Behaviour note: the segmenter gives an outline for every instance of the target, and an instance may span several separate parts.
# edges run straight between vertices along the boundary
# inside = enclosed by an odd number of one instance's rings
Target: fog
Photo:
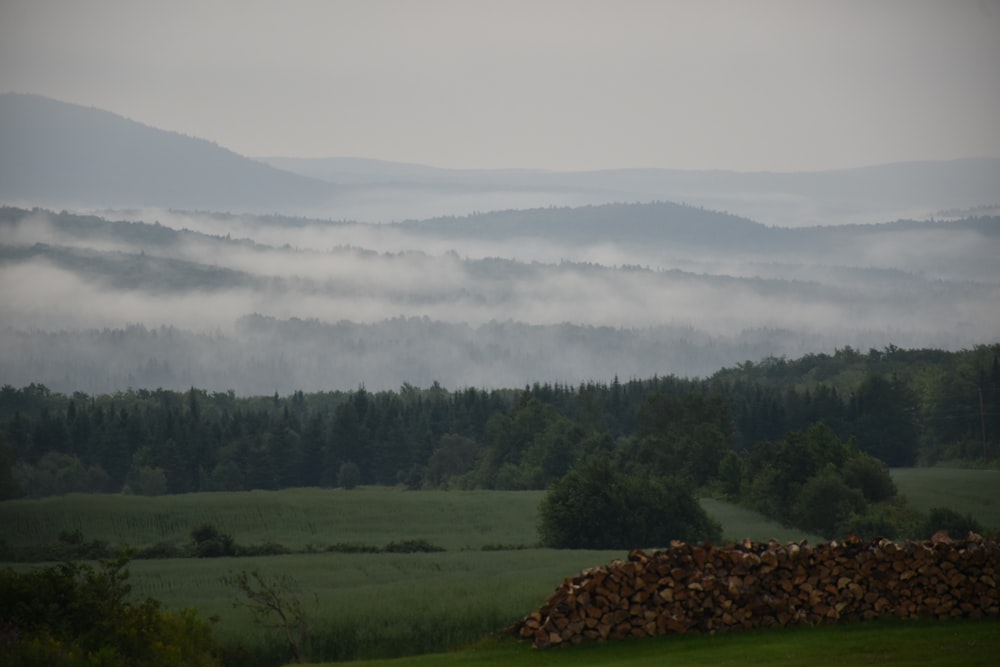
[[[194,386],[251,393],[305,389],[387,388],[440,381],[449,386],[520,386],[531,381],[572,382],[658,374],[703,375],[747,359],[828,351],[848,345],[864,349],[888,346],[960,348],[997,340],[1000,335],[1000,272],[995,265],[998,239],[979,228],[867,227],[774,233],[745,223],[766,241],[713,239],[703,244],[616,238],[614,225],[605,237],[584,234],[558,242],[553,226],[536,225],[536,235],[490,240],[478,232],[478,217],[454,221],[452,235],[421,225],[372,225],[137,210],[102,214],[105,221],[29,212],[0,226],[0,381],[15,385],[38,381],[61,390],[115,391],[130,386]],[[624,227],[639,208],[609,208]],[[579,214],[569,210],[547,215],[557,223]]]

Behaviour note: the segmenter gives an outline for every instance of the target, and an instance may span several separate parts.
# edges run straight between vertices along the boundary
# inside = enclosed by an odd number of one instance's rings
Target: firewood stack
[[[855,536],[821,545],[742,542],[725,548],[672,542],[670,548],[648,555],[639,550],[629,553],[628,560],[586,570],[565,581],[545,604],[513,627],[511,632],[541,648],[593,640],[621,639],[689,632],[711,633],[758,627],[829,623],[844,619],[871,619],[884,616],[948,618],[998,616],[1000,612],[1000,541],[970,533],[966,539],[953,541],[940,532],[930,540],[899,545],[883,538],[867,544]]]

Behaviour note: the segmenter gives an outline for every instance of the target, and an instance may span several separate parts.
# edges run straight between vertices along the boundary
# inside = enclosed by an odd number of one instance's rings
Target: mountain
[[[331,184],[281,170],[232,152],[207,141],[149,127],[106,111],[56,101],[41,96],[7,93],[0,95],[0,198],[6,202],[59,207],[101,207],[144,206],[201,210],[255,211],[260,212],[291,211],[320,206],[336,196],[339,189]]]
[[[410,218],[546,205],[567,206],[620,202],[674,201],[731,213],[767,224],[793,227],[853,223],[868,224],[903,218],[927,219],[949,210],[1000,205],[1000,159],[990,158],[899,163],[838,170],[794,173],[628,169],[581,172],[554,172],[535,170],[451,170],[419,165],[355,158],[306,158],[264,157],[263,162],[310,177],[393,194],[400,202],[409,201],[416,205]],[[439,207],[451,205],[448,210],[429,211],[419,205],[433,196]],[[506,193],[513,205],[481,206],[477,201],[502,202],[500,193]],[[548,202],[530,198],[532,194],[548,196]]]
[[[903,163],[834,171],[790,173],[632,169],[580,172],[557,172],[522,169],[490,170],[455,170],[358,158],[247,158],[205,140],[149,127],[108,112],[32,95],[0,93],[0,203],[55,208],[91,208],[154,207],[190,210],[274,213],[366,222],[391,222],[495,211],[661,201],[681,202],[754,220],[766,225],[793,227],[854,223],[868,224],[903,218],[926,219],[954,210],[986,209],[1000,205],[1000,158]]]

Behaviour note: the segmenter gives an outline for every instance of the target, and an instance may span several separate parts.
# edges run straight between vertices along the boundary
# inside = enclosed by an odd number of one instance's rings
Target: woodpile
[[[872,619],[885,616],[946,618],[1000,616],[1000,541],[971,534],[964,540],[952,540],[943,532],[926,541],[897,544],[883,538],[866,544],[856,536],[811,547],[806,542],[785,544],[745,542],[723,548],[672,542],[670,548],[647,555],[641,551],[630,552],[628,560],[590,569],[564,581],[549,600],[510,630],[540,648],[591,641],[692,632],[710,633],[762,627],[828,623],[844,619]]]

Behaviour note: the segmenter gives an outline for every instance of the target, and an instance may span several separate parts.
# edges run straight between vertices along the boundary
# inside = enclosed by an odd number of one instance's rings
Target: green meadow
[[[515,641],[490,641],[458,651],[390,660],[362,661],[354,664],[358,667],[504,667],[512,665],[524,667],[663,667],[795,667],[846,664],[856,667],[994,667],[1000,650],[1000,622],[994,621],[919,622],[877,621],[872,623],[816,627],[794,627],[705,636],[670,636],[644,640],[590,644],[544,651],[538,651]]]
[[[783,526],[778,522],[768,518],[757,512],[725,501],[709,497],[702,497],[699,502],[708,514],[723,526],[723,541],[728,542],[740,542],[747,538],[757,541],[767,541],[773,539],[781,543],[795,541],[808,540],[812,545],[826,541],[820,536],[797,529]]]
[[[277,665],[288,656],[277,633],[254,628],[245,609],[233,607],[238,592],[226,580],[242,570],[293,577],[312,620],[308,652],[316,660],[359,660],[435,653],[429,657],[408,659],[398,665],[449,664],[630,664],[765,664],[745,661],[770,654],[769,665],[821,663],[821,651],[862,664],[919,664],[920,655],[934,655],[934,664],[984,664],[981,650],[946,663],[943,648],[961,640],[970,645],[997,649],[997,623],[969,624],[941,636],[937,648],[914,649],[912,662],[890,662],[889,657],[911,655],[894,649],[878,652],[865,627],[833,632],[749,633],[744,639],[678,638],[539,653],[500,637],[502,630],[541,604],[567,576],[627,555],[623,552],[537,549],[537,510],[543,492],[457,491],[406,491],[395,488],[364,487],[352,490],[296,489],[269,492],[211,493],[170,496],[81,495],[0,502],[0,538],[10,545],[46,544],[68,531],[79,531],[84,538],[140,548],[163,542],[183,547],[195,527],[209,522],[244,546],[272,542],[303,553],[235,558],[134,560],[129,567],[134,595],[159,599],[169,609],[196,607],[204,617],[215,617],[218,636],[225,644],[249,647],[246,665]],[[997,530],[1000,504],[1000,472],[930,468],[892,471],[901,492],[918,508],[946,506],[974,516],[985,526]],[[703,498],[703,506],[722,526],[727,542],[741,539],[821,542],[821,538],[784,527],[756,513],[716,499]],[[408,540],[421,540],[445,550],[431,553],[349,553],[325,551],[325,546],[350,544],[377,547]],[[878,625],[903,644],[928,641],[938,630]],[[854,653],[836,653],[850,644],[845,638],[856,638],[862,647]],[[788,641],[787,659],[771,655]],[[469,645],[477,648],[442,654]]]
[[[971,514],[987,531],[1000,532],[1000,470],[927,467],[929,468],[900,468],[891,470],[892,477],[900,494],[904,495],[910,504],[923,512],[936,507],[946,507],[963,514]]]
[[[189,541],[192,528],[208,523],[233,536],[239,544],[276,542],[297,550],[313,545],[348,543],[382,546],[393,541],[422,539],[449,550],[479,549],[487,545],[534,545],[538,540],[535,526],[537,509],[544,492],[454,491],[405,491],[398,488],[361,487],[351,490],[306,488],[266,491],[202,493],[151,497],[139,496],[74,494],[37,500],[17,500],[0,503],[0,522],[3,538],[13,544],[42,543],[55,540],[62,531],[80,530],[87,539],[100,539],[115,544],[141,547],[163,542],[180,544]]]
[[[537,545],[537,510],[544,491],[405,491],[398,488],[362,487],[353,490],[308,488],[266,491],[203,493],[156,497],[78,494],[34,500],[17,500],[0,503],[0,537],[11,544],[41,544],[57,540],[62,532],[80,531],[86,538],[139,548],[163,542],[181,546],[189,541],[192,528],[208,523],[233,536],[239,544],[279,543],[297,551],[339,544],[380,546],[406,540],[424,540],[449,551],[525,548]],[[784,526],[753,511],[708,496],[699,500],[711,516],[722,524],[726,541],[775,539],[783,542],[807,539],[815,543],[823,538]]]
[[[182,559],[132,562],[131,567],[134,594],[153,597],[173,608],[196,606],[205,616],[218,616],[217,629],[222,641],[257,644],[247,611],[232,607],[237,591],[226,583],[227,578],[242,570],[295,577],[301,587],[301,598],[313,619],[311,654],[330,660],[380,656],[391,657],[421,652],[442,651],[494,635],[542,603],[564,578],[588,567],[626,556],[618,552],[534,550],[509,551],[461,551],[424,554],[312,554],[248,558]]]

